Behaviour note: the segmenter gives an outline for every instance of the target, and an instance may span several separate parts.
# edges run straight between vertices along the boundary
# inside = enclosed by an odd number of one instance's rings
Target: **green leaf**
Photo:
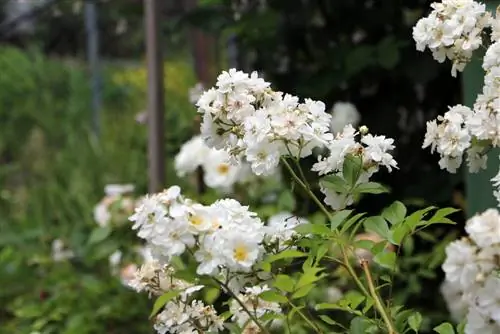
[[[411,230],[406,224],[406,222],[405,222],[392,226],[389,237],[389,241],[393,244],[396,245],[400,245],[403,240],[411,231]]]
[[[362,312],[365,314],[373,307],[374,303],[374,302],[373,298],[369,297],[367,297],[365,301],[365,306],[363,307]]]
[[[292,294],[291,298],[294,299],[298,299],[303,297],[307,295],[315,286],[314,284],[309,284],[299,288],[299,289]]]
[[[353,211],[354,210],[343,210],[335,213],[332,217],[330,221],[330,227],[332,231],[334,230],[344,222]]]
[[[299,251],[297,250],[289,249],[281,252],[277,254],[275,254],[268,256],[265,260],[265,262],[270,263],[283,259],[292,258],[303,257],[307,256],[307,254]]]
[[[386,187],[379,183],[373,182],[366,182],[368,183],[363,183],[356,186],[353,190],[354,193],[363,193],[376,194],[387,193],[390,191]]]
[[[265,291],[259,295],[260,298],[266,301],[273,302],[281,303],[283,304],[288,302],[288,300],[285,296],[274,291],[272,291],[268,290],[270,291]]]
[[[418,333],[419,330],[422,322],[422,317],[420,313],[418,312],[413,313],[408,319],[408,323],[411,329]]]
[[[293,211],[295,208],[296,204],[295,199],[293,195],[290,191],[283,191],[279,197],[277,205],[280,210],[285,211]]]
[[[325,269],[321,268],[314,267],[312,268],[305,268],[304,272],[300,277],[295,287],[295,289],[299,289],[304,286],[308,285],[317,281],[323,278],[323,275],[316,275]]]
[[[393,36],[389,36],[383,39],[377,46],[377,53],[378,63],[384,68],[389,70],[394,68],[398,63],[400,59],[399,45]]]
[[[342,302],[347,302],[347,304],[350,308],[355,309],[364,301],[366,297],[360,293],[354,290],[349,292],[342,298]]]
[[[392,225],[399,223],[403,221],[406,215],[407,210],[403,203],[402,204],[400,201],[396,201],[393,203],[388,207],[383,210],[382,215],[385,219],[389,221]]]
[[[396,254],[393,252],[390,252],[385,251],[378,253],[374,258],[374,262],[385,268],[392,270],[394,269],[396,262]]]
[[[324,322],[330,325],[338,325],[340,324],[329,317],[330,316],[324,315],[319,315],[319,318]]]
[[[319,310],[323,310],[338,309],[340,308],[338,304],[328,303],[318,303],[320,304],[316,304],[315,309],[319,311]]]
[[[271,267],[271,263],[264,261],[260,263],[260,268],[265,272],[270,272],[272,268]]]
[[[330,249],[330,244],[329,242],[325,242],[324,244],[319,245],[319,246],[316,252],[315,258],[315,262],[316,264],[327,254]]]
[[[417,211],[408,216],[405,220],[406,225],[411,228],[412,231],[422,220],[428,212],[436,208],[437,207],[431,206]]]
[[[216,301],[220,294],[220,290],[221,289],[213,287],[215,288],[211,288],[205,289],[204,295],[204,299],[207,303],[212,304]]]
[[[280,290],[287,292],[292,292],[294,289],[295,281],[290,276],[286,275],[280,275],[277,275],[274,281],[274,287]]]
[[[461,321],[456,327],[456,332],[459,334],[464,334],[465,332],[466,321],[465,319]]]
[[[386,221],[383,217],[379,216],[373,216],[365,219],[363,223],[364,227],[367,232],[372,232],[387,240],[389,236],[389,230],[388,225]]]
[[[459,209],[451,208],[445,208],[438,210],[433,216],[433,217],[429,219],[427,224],[429,225],[439,223],[453,223],[452,221],[446,218],[449,215],[456,212],[460,211]]]
[[[362,249],[371,250],[372,248],[375,244],[375,242],[371,240],[367,240],[361,239],[360,240],[356,240],[353,245],[356,249]]]
[[[172,290],[167,292],[161,296],[157,298],[153,306],[152,313],[151,311],[150,318],[151,318],[159,312],[161,308],[162,308],[170,301],[178,296],[181,292],[182,291],[176,290]]]
[[[351,154],[345,155],[343,166],[343,177],[348,184],[351,188],[355,186],[361,174],[362,168],[362,159],[360,156],[356,156]]]
[[[294,228],[295,231],[303,235],[312,234],[316,235],[327,236],[331,234],[331,231],[327,226],[318,224],[300,224]]]
[[[358,222],[360,218],[361,218],[367,213],[359,213],[348,219],[342,226],[340,233],[341,235],[345,233],[346,233],[346,231]]]
[[[373,46],[364,45],[360,45],[355,47],[348,51],[347,56],[343,59],[345,59],[345,64],[344,66],[346,79],[362,71],[369,66],[373,64],[376,59],[374,56],[375,50]]]
[[[409,317],[415,312],[412,310],[404,310],[400,311],[399,309],[393,313],[397,313],[394,320],[394,324],[398,333],[400,332],[403,333],[407,326],[408,321]]]
[[[368,333],[368,329],[371,327],[371,323],[366,319],[362,317],[356,317],[351,320],[350,327],[350,333],[353,334],[364,334]]]
[[[327,189],[331,189],[339,193],[347,193],[350,189],[350,187],[348,183],[341,176],[337,175],[327,175],[320,180],[321,185]]]
[[[88,244],[93,244],[98,243],[104,240],[110,235],[112,230],[110,226],[106,226],[102,227],[98,227],[94,229],[93,230],[88,240]]]
[[[453,326],[449,323],[443,323],[433,328],[434,331],[440,334],[454,334],[455,332]]]

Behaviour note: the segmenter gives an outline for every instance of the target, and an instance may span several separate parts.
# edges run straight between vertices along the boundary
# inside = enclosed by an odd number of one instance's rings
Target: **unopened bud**
[[[359,131],[361,135],[365,135],[368,134],[369,130],[367,126],[363,125],[359,127]]]
[[[481,283],[485,281],[485,277],[483,273],[478,273],[476,276],[475,281],[479,283]]]

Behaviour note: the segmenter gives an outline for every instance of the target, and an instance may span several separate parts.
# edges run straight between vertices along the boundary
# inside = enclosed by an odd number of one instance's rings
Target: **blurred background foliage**
[[[115,248],[90,246],[86,240],[95,226],[91,211],[102,196],[103,186],[109,183],[135,183],[138,195],[147,192],[146,127],[135,119],[145,110],[146,80],[142,0],[98,0],[100,44],[103,59],[103,103],[100,138],[95,137],[90,130],[91,96],[85,54],[85,33],[83,17],[83,1],[44,1],[35,15],[16,23],[11,18],[4,0],[0,12],[0,175],[0,287],[0,333],[150,333],[148,300],[126,289],[109,273],[108,258]],[[213,54],[213,73],[227,66],[226,41],[229,36],[236,36],[240,69],[257,70],[279,90],[324,101],[329,109],[337,101],[353,102],[362,114],[362,122],[373,132],[395,138],[397,146],[395,154],[401,170],[390,175],[381,173],[379,181],[390,185],[391,195],[372,197],[360,203],[359,210],[375,213],[397,198],[414,207],[457,204],[454,195],[462,186],[462,177],[440,171],[435,158],[421,148],[426,121],[461,100],[459,81],[450,77],[448,67],[437,64],[429,55],[416,52],[411,39],[411,27],[429,6],[430,0],[341,0],[201,0],[193,11],[191,1],[164,1],[162,36],[166,53],[165,71],[167,166],[167,182],[185,185],[186,181],[176,179],[171,160],[181,144],[197,132],[196,113],[188,98],[188,89],[197,82],[191,55],[192,43],[188,29],[196,27],[214,37],[216,46],[205,51]],[[410,304],[438,320],[444,318],[442,301],[436,301],[440,279],[437,268],[442,257],[442,241],[455,231],[438,229],[414,241],[411,249],[401,255],[407,258],[399,284]],[[62,238],[76,253],[76,260],[63,264],[50,262],[51,242],[56,238]]]

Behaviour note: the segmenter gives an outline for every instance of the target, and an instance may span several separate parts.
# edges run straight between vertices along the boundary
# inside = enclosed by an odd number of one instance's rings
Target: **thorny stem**
[[[264,334],[270,334],[268,330],[264,327],[256,317],[246,306],[229,288],[226,284],[216,278],[212,277],[214,281],[226,290],[237,302],[247,314],[248,314],[252,321],[254,321],[262,332]]]
[[[331,221],[332,217],[330,213],[323,204],[318,198],[310,189],[300,178],[295,172],[285,158],[281,158],[284,164],[296,182],[302,187],[318,206],[322,212],[326,215],[329,221]],[[343,263],[348,272],[351,276],[359,288],[366,296],[370,296],[368,291],[363,284],[352,267],[348,258],[346,248],[341,242],[339,245],[342,253],[343,259]],[[335,233],[339,233],[336,230]]]
[[[382,303],[374,285],[372,276],[369,267],[368,261],[364,260],[361,260],[360,263],[365,273],[367,280],[371,296],[373,299],[376,307],[379,311],[381,315],[383,320],[385,323],[389,334],[397,334],[391,319],[386,309]]]

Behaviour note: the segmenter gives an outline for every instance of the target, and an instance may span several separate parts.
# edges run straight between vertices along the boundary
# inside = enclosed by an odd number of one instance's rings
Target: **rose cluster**
[[[312,170],[318,172],[319,175],[335,174],[342,177],[343,166],[346,156],[351,155],[361,157],[362,171],[357,180],[357,184],[366,183],[373,174],[379,170],[380,166],[385,167],[388,171],[392,171],[392,168],[397,168],[397,163],[389,152],[394,149],[394,140],[383,136],[377,136],[367,133],[367,127],[361,127],[361,131],[357,131],[350,125],[346,125],[342,132],[338,133],[327,145],[327,149],[328,153],[326,157],[318,156],[318,162],[313,165]],[[352,194],[346,193],[341,193],[327,186],[327,182],[320,182],[320,189],[325,195],[325,203],[337,210],[352,204],[353,200]]]
[[[452,106],[443,116],[438,116],[437,120],[427,121],[427,130],[423,147],[430,147],[432,152],[436,151],[440,156],[439,166],[453,173],[462,165],[464,153],[466,156],[467,164],[470,172],[477,172],[482,169],[486,168],[487,158],[486,154],[491,148],[498,147],[500,142],[500,50],[500,23],[497,17],[489,17],[491,29],[490,39],[492,43],[488,47],[484,57],[482,66],[485,71],[484,85],[482,91],[478,96],[472,108],[461,105]],[[443,5],[451,3],[455,6],[460,7],[462,11],[466,9],[472,12],[481,7],[472,1],[443,2]],[[497,188],[500,186],[500,172],[492,181]],[[493,192],[500,202],[500,191]]]
[[[372,136],[366,127],[361,127],[362,131],[358,132],[350,125],[344,126],[342,131],[334,135],[331,131],[332,116],[326,112],[324,103],[307,99],[301,104],[298,97],[271,90],[269,83],[258,77],[254,71],[251,75],[232,69],[219,76],[215,87],[205,92],[197,103],[199,112],[203,114],[202,137],[210,147],[227,150],[234,160],[244,159],[250,163],[252,172],[258,175],[266,175],[274,171],[283,157],[303,158],[312,154],[314,149],[322,150],[327,149],[327,157],[320,156],[318,162],[312,169],[322,175],[333,173],[341,175],[344,158],[350,154],[362,157],[364,172],[357,182],[365,184],[373,173],[377,172],[380,166],[385,166],[389,171],[398,165],[389,152],[394,149],[393,140],[384,136]],[[341,194],[322,185],[321,190],[326,196],[325,202],[336,210],[352,203],[351,194]],[[349,113],[352,121],[359,122],[359,116],[353,105],[337,105],[337,109],[350,109],[341,112]]]
[[[176,172],[179,177],[183,177],[194,172],[197,168],[201,168],[203,172],[203,180],[204,184],[211,188],[224,192],[231,192],[236,184],[245,184],[254,180],[255,176],[251,171],[250,165],[243,160],[239,161],[232,161],[231,156],[224,150],[218,150],[207,146],[201,136],[196,136],[184,143],[175,158],[175,166]],[[279,171],[276,169],[272,172],[274,176]]]
[[[430,6],[434,9],[428,16],[420,19],[413,29],[413,37],[416,43],[417,50],[423,51],[427,48],[431,51],[434,59],[441,63],[448,59],[453,62],[452,71],[452,75],[456,76],[457,71],[462,71],[470,60],[474,51],[478,49],[482,44],[482,36],[483,30],[491,24],[491,16],[486,10],[485,5],[471,0],[444,0],[440,3],[434,3]]]
[[[305,221],[296,219],[297,223],[293,223],[293,217],[288,221],[278,221],[266,226],[254,213],[234,199],[221,199],[208,206],[203,205],[183,197],[178,186],[174,186],[160,193],[146,196],[142,203],[129,219],[134,222],[133,229],[136,229],[139,237],[146,240],[154,256],[167,264],[173,256],[179,256],[188,251],[193,254],[198,263],[197,274],[202,275],[217,275],[222,272],[249,272],[258,260],[262,258],[265,250],[264,243],[280,242],[283,246],[288,243],[295,233],[293,229],[297,224]]]
[[[156,316],[154,326],[155,330],[160,334],[171,333],[217,332],[223,329],[223,319],[216,312],[213,306],[207,306],[202,302],[192,298],[192,295],[204,287],[201,285],[196,285],[175,277],[175,270],[167,264],[161,264],[157,261],[151,259],[143,264],[140,269],[136,271],[133,278],[128,282],[129,286],[138,292],[144,291],[151,295],[159,296],[166,292],[177,293],[176,297],[171,299]]]
[[[323,102],[307,99],[300,104],[298,97],[271,90],[269,83],[258,77],[255,72],[250,75],[243,72],[232,69],[219,75],[216,86],[206,91],[197,102],[198,110],[203,116],[203,121],[201,127],[201,135],[210,147],[227,150],[236,161],[244,157],[250,164],[252,171],[258,175],[267,175],[273,172],[278,165],[282,156],[306,157],[312,154],[313,148],[324,145],[334,137],[329,131],[330,127],[331,115],[325,112],[325,106]]]
[[[446,259],[442,267],[446,275],[446,279],[442,287],[442,292],[452,315],[458,322],[467,317],[467,324],[465,328],[465,334],[485,333],[500,333],[500,277],[497,273],[500,269],[500,213],[495,209],[488,210],[471,218],[466,224],[467,237],[454,241],[446,247]]]
[[[197,291],[198,286],[176,278],[171,262],[174,257],[189,256],[197,262],[196,274],[210,276],[224,283],[224,288],[239,296],[239,300],[253,307],[257,319],[267,314],[280,311],[279,306],[259,299],[259,294],[268,290],[265,282],[270,278],[256,265],[267,254],[272,254],[294,247],[293,242],[296,235],[294,228],[299,225],[309,223],[304,219],[296,217],[289,213],[284,212],[272,217],[267,225],[245,206],[232,199],[221,199],[208,206],[197,203],[182,196],[179,186],[174,186],[159,193],[146,196],[130,218],[139,237],[146,240],[147,247],[151,250],[151,258],[135,274],[135,278],[128,283],[138,292],[144,291],[152,295],[159,295],[174,290],[193,292]],[[181,326],[187,326],[203,318],[197,312],[204,309],[208,312],[201,323],[203,328],[219,329],[220,321],[214,314],[213,308],[205,309],[201,302],[194,300],[189,303],[185,299],[181,298],[168,303],[156,319],[155,329],[159,332],[181,333]],[[249,329],[257,325],[252,321],[248,324],[248,313],[244,313],[239,303],[235,300],[231,306],[233,319],[240,327]]]

